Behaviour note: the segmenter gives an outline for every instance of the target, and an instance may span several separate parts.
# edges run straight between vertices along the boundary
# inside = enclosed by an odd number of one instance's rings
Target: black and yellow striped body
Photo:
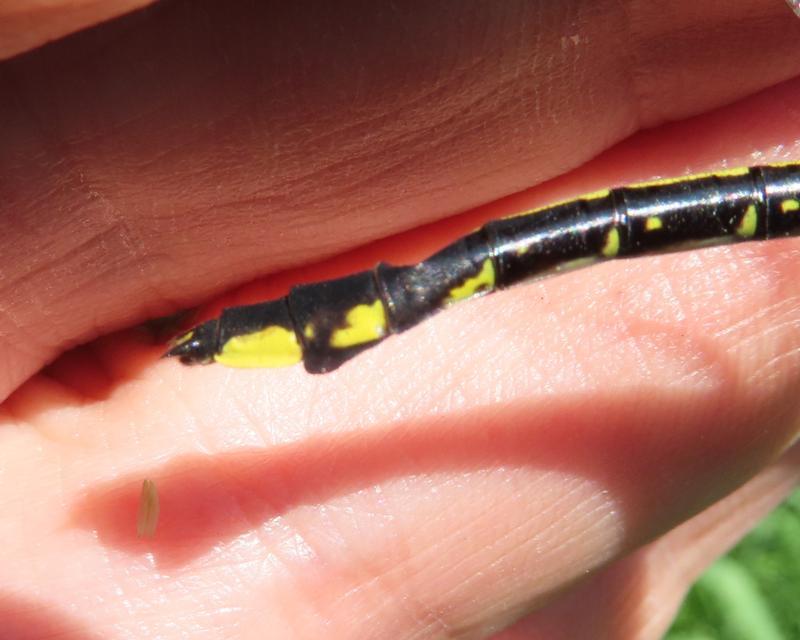
[[[186,364],[217,362],[231,366],[254,367],[285,366],[303,361],[309,373],[326,373],[394,333],[404,331],[451,304],[523,281],[608,259],[690,249],[738,241],[763,240],[800,234],[800,163],[746,168],[635,185],[599,192],[566,202],[493,221],[416,265],[398,267],[379,263],[374,269],[343,278],[295,287],[285,298],[258,304],[225,309],[219,318],[204,323],[175,341],[167,356],[177,356]]]

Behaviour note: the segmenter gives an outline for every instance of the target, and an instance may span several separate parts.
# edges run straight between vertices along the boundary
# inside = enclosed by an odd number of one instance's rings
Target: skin
[[[413,261],[491,218],[618,183],[800,157],[798,38],[800,22],[780,1],[750,0],[737,3],[531,2],[351,4],[345,10],[321,3],[278,5],[168,2],[79,33],[131,4],[51,2],[42,14],[22,2],[0,5],[5,61],[0,64],[0,393],[0,614],[6,638],[264,637],[295,638],[659,638],[692,580],[792,490],[800,471],[800,450],[793,446],[800,409],[800,241],[787,240],[609,263],[467,302],[365,353],[332,374],[310,377],[301,367],[236,372],[222,367],[187,368],[158,358],[165,344],[145,320],[202,303],[198,319],[226,305],[282,294],[292,283],[340,275],[382,261]],[[154,538],[137,539],[135,518],[143,478],[158,483],[161,517]],[[19,32],[20,17],[39,28]]]

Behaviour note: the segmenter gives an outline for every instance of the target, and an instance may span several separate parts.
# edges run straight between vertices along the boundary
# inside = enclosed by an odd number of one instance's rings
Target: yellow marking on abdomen
[[[655,216],[651,216],[646,219],[645,224],[645,231],[651,231],[658,230],[663,228],[663,222],[660,217]]]
[[[491,258],[486,258],[483,263],[481,270],[477,275],[466,279],[462,285],[455,287],[451,289],[446,300],[447,303],[454,303],[472,297],[480,292],[485,293],[493,290],[495,285],[496,277],[494,266]]]
[[[601,251],[602,255],[609,259],[617,256],[620,248],[620,240],[619,231],[615,226],[607,232],[604,245]]]
[[[357,305],[348,311],[345,317],[348,326],[332,331],[329,345],[335,348],[347,348],[378,340],[384,337],[387,331],[386,313],[382,300],[377,300],[373,303]]]
[[[714,177],[731,177],[745,175],[749,173],[749,167],[737,167],[737,168],[693,174],[679,177],[662,178],[626,185],[625,188],[636,189],[677,184],[684,182],[692,182],[698,180]]]
[[[303,331],[305,338],[306,338],[310,340],[314,338],[315,334],[315,329],[313,323],[309,323],[305,325],[304,332]]]
[[[278,325],[273,325],[252,333],[232,337],[223,345],[221,351],[213,357],[215,361],[227,366],[245,368],[279,367],[292,365],[302,361],[302,351],[294,331]]]
[[[592,200],[604,198],[609,196],[610,192],[609,188],[598,189],[598,190],[580,195],[575,200]]]
[[[579,201],[586,201],[599,199],[607,197],[610,193],[610,189],[605,188],[591,192],[582,194],[575,197],[558,201],[539,207],[507,215],[501,219],[507,219],[525,216],[541,212],[559,206],[567,204],[575,203]]]
[[[171,344],[172,348],[174,348],[183,344],[184,344],[192,339],[194,335],[194,330],[190,330],[184,334],[172,340]]]
[[[780,206],[783,213],[786,213],[794,211],[800,210],[800,202],[796,199],[787,199],[782,201]]]
[[[736,229],[736,234],[741,237],[746,238],[752,237],[756,232],[758,220],[758,214],[755,204],[750,204],[747,208]]]
[[[772,162],[764,164],[763,166],[773,168],[796,167],[800,169],[800,162],[793,160],[788,161],[778,162]]]

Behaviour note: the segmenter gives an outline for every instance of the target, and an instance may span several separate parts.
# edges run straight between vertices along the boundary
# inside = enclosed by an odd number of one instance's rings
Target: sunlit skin
[[[367,268],[377,261],[412,262],[494,217],[626,182],[800,158],[798,20],[782,2],[698,3],[664,3],[521,2],[364,5],[347,11],[293,3],[280,8],[170,2],[0,62],[0,398],[0,636],[4,638],[279,638],[659,638],[693,578],[792,490],[800,471],[800,451],[793,447],[800,409],[800,241],[771,241],[606,264],[464,302],[323,376],[309,376],[301,366],[269,370],[185,366],[160,359],[166,337],[142,321],[197,306],[176,332],[226,306],[284,294],[290,285]],[[21,51],[97,21],[91,10],[57,2],[4,52]],[[143,479],[157,485],[160,517],[153,537],[136,536]],[[0,34],[17,33],[23,2],[0,6]]]

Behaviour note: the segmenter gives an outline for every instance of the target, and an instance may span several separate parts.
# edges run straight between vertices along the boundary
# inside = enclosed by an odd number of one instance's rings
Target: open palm
[[[546,2],[462,3],[216,3],[158,2],[140,12],[67,36],[135,3],[103,3],[103,15],[56,4],[46,16],[8,7],[0,70],[0,507],[0,638],[519,638],[658,638],[691,580],[788,492],[797,478],[800,452],[791,448],[800,409],[800,244],[786,240],[611,263],[471,301],[389,340],[328,375],[310,376],[303,369],[233,370],[218,366],[188,368],[162,359],[164,328],[143,321],[215,299],[200,315],[230,303],[281,294],[293,283],[339,275],[380,261],[411,262],[494,216],[631,180],[800,157],[798,21],[782,3],[764,0],[729,3]],[[136,538],[136,513],[141,482],[147,476],[159,485],[162,515],[154,538]],[[60,35],[57,42],[10,57]]]

